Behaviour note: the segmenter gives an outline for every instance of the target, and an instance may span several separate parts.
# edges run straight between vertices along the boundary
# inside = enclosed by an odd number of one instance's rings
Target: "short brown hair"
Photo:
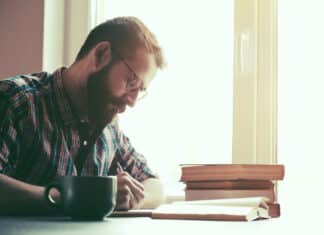
[[[146,27],[142,21],[135,17],[118,17],[113,19],[105,21],[105,22],[95,27],[89,34],[86,40],[80,50],[75,60],[79,60],[85,57],[95,45],[102,41],[109,41],[113,51],[113,48],[117,49],[121,56],[127,58],[131,57],[136,48],[143,47],[150,53],[154,55],[156,64],[158,68],[163,68],[165,64],[165,60],[163,56],[162,50],[154,34]]]

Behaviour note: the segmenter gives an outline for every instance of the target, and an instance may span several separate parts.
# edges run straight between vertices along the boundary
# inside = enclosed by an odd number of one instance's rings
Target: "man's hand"
[[[116,209],[121,210],[138,209],[143,202],[144,198],[144,186],[126,172],[122,171],[124,172],[119,171],[117,175],[118,184],[117,201],[117,205]]]

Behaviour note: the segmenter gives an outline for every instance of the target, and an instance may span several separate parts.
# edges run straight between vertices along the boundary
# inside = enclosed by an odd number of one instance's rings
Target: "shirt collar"
[[[57,101],[59,109],[59,111],[64,123],[64,125],[70,125],[77,124],[79,121],[73,113],[70,101],[68,97],[68,95],[65,89],[64,90],[63,79],[63,75],[62,77],[63,71],[67,68],[63,67],[62,67],[58,69],[52,74],[53,78],[54,87],[54,91]]]

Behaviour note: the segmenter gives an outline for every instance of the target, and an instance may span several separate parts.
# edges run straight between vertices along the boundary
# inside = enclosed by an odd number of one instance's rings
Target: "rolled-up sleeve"
[[[115,157],[114,162],[118,161],[123,168],[125,170],[133,177],[137,180],[141,182],[148,178],[158,178],[157,174],[154,174],[147,162],[146,158],[142,154],[138,153],[132,145],[128,137],[124,135],[124,134],[120,129],[117,122],[114,125],[114,129],[116,133],[117,139],[118,148]],[[114,163],[111,167],[116,167]]]
[[[1,127],[0,136],[0,173],[5,174],[9,174],[11,169],[12,170],[15,166],[14,161],[15,157],[13,157],[17,151],[16,137],[17,133],[11,121],[7,119],[8,120],[1,120],[0,123],[0,129]]]
[[[15,162],[18,155],[19,149],[19,144],[17,132],[17,128],[14,122],[14,109],[12,103],[7,97],[5,92],[1,88],[1,82],[0,84],[0,173],[4,174],[9,175],[15,167]]]

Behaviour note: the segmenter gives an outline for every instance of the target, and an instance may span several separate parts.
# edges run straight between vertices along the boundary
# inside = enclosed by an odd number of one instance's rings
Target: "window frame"
[[[235,0],[235,24],[234,73],[233,122],[232,163],[258,163],[273,164],[277,163],[277,0],[260,1],[256,0]]]

